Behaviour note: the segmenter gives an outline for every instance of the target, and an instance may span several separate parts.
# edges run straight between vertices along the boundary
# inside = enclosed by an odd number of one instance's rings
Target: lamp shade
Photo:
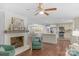
[[[73,31],[72,34],[73,36],[77,36],[78,38],[79,34],[79,31],[75,30],[77,31]]]

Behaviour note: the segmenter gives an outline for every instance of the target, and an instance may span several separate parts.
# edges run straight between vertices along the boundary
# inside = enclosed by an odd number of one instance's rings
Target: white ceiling
[[[45,5],[45,9],[46,8],[56,7],[57,9],[57,11],[50,12],[50,15],[48,16],[43,15],[39,15],[35,16],[34,13],[35,15],[35,11],[36,9],[38,4],[36,3],[7,3],[9,4],[5,3],[7,4],[0,4],[0,9],[3,8],[3,5],[6,9],[5,10],[11,11],[21,14],[25,15],[29,17],[29,19],[63,19],[69,20],[75,18],[73,17],[78,17],[79,15],[79,3],[47,3],[43,4]],[[26,10],[29,9],[31,10]],[[53,20],[53,21],[54,21],[55,20]],[[50,22],[51,22],[51,21],[50,20]]]

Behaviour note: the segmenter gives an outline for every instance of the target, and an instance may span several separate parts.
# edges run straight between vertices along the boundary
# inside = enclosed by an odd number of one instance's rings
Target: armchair
[[[0,48],[1,46],[4,50],[5,51],[0,51],[0,56],[13,56],[15,53],[15,48],[13,46],[7,45],[0,45]]]

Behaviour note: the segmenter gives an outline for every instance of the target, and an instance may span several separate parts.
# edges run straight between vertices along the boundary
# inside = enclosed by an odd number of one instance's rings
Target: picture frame
[[[25,20],[17,17],[11,17],[11,23],[9,29],[12,30],[25,30],[24,21]]]

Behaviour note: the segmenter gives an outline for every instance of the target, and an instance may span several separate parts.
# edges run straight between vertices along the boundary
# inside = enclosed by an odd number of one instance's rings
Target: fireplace
[[[15,55],[17,55],[23,52],[24,51],[28,50],[30,47],[28,43],[28,33],[22,32],[16,32],[12,33],[14,32],[8,32],[10,33],[5,33],[5,37],[4,44],[7,45],[13,45],[15,48]]]
[[[13,37],[9,38],[11,39],[11,45],[15,47],[15,48],[22,47],[24,44],[24,36],[16,36],[18,37]]]

